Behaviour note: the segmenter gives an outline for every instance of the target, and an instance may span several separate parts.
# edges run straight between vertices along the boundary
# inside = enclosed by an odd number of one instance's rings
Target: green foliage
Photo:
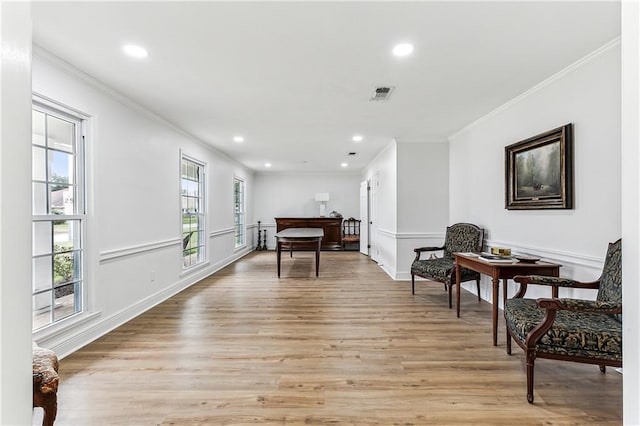
[[[67,176],[60,176],[55,174],[51,177],[51,181],[55,183],[55,184],[51,186],[51,190],[55,191],[67,188],[69,184],[69,180]]]
[[[72,253],[64,253],[62,254],[54,255],[53,259],[54,275],[54,282],[58,283],[68,281],[73,279],[74,275],[74,259]],[[58,252],[66,250],[66,248],[62,246],[58,245],[54,245],[54,252],[58,253]]]

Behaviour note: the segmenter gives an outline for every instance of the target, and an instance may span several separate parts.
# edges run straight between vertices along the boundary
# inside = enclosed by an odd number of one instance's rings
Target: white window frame
[[[180,202],[180,234],[181,246],[180,257],[183,271],[190,270],[201,266],[207,262],[207,253],[208,249],[207,244],[206,221],[207,204],[206,189],[207,189],[206,180],[207,172],[205,163],[193,157],[181,152],[180,155],[179,182],[180,192],[179,196]],[[183,181],[183,163],[190,163],[201,170],[198,181],[199,187],[197,196],[184,194]],[[196,231],[191,228],[185,232],[184,216],[185,212],[184,203],[186,199],[199,200],[197,212],[191,214],[198,218]],[[195,258],[191,257],[186,261],[186,252],[195,250],[197,254]],[[192,242],[193,234],[197,234],[197,243]]]
[[[32,300],[38,295],[50,291],[52,299],[52,306],[55,306],[55,288],[74,284],[74,312],[59,319],[55,319],[56,308],[50,309],[50,321],[41,327],[35,328],[35,323],[32,331],[35,338],[56,332],[83,320],[88,312],[88,289],[87,280],[89,276],[87,265],[87,248],[88,244],[87,231],[87,192],[86,147],[87,121],[89,116],[45,97],[34,93],[32,100],[32,110],[75,124],[75,147],[72,153],[74,157],[74,210],[73,214],[52,214],[48,209],[50,193],[48,186],[46,192],[47,214],[32,214],[32,224],[46,222],[50,222],[52,234],[55,221],[78,221],[78,249],[73,248],[72,253],[78,252],[80,259],[76,266],[78,270],[77,279],[56,285],[54,278],[54,251],[55,239],[53,233],[51,238],[52,248],[50,254],[43,253],[35,254],[32,247],[32,259],[52,257],[52,265],[51,288],[35,291],[32,282]],[[32,187],[35,183],[49,185],[52,181],[49,177],[49,164],[46,158],[50,152],[59,151],[45,142],[45,146],[35,144],[32,139],[31,143],[32,149],[45,147],[45,180],[35,179],[32,174]],[[34,303],[32,316],[38,308]],[[45,133],[48,138],[48,133],[45,129]]]
[[[233,181],[233,198],[234,220],[234,246],[236,250],[246,246],[246,191],[245,180],[236,176]],[[236,183],[239,183],[241,187],[240,211],[237,211],[236,200]],[[241,220],[237,220],[239,216]],[[238,241],[238,237],[240,237],[240,241]]]

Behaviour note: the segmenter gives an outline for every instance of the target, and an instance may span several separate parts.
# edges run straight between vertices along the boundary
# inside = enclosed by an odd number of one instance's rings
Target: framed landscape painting
[[[573,133],[572,124],[567,124],[563,126],[510,145],[505,148],[505,209],[573,209]]]

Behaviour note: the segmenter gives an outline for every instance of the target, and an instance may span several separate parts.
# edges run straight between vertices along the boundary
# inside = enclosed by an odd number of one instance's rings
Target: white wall
[[[445,229],[448,223],[449,187],[448,183],[449,153],[447,142],[404,143],[393,141],[365,168],[363,179],[370,181],[372,202],[372,208],[371,251],[378,250],[372,256],[392,279],[410,280],[410,267],[415,255],[413,249],[417,247],[439,245],[443,242]]]
[[[612,42],[555,76],[549,79],[450,138],[450,222],[468,221],[485,228],[488,244],[512,247],[515,251],[535,254],[562,262],[561,275],[582,279],[596,279],[599,275],[608,243],[621,237],[621,126],[620,42]],[[575,209],[554,211],[546,210],[517,211],[504,209],[504,147],[566,123],[574,123]],[[593,297],[593,292],[577,293],[563,291],[560,296]],[[483,298],[490,300],[489,280],[483,282]],[[548,296],[548,288],[538,295]]]
[[[397,258],[397,264],[396,279],[410,279],[410,268],[415,256],[413,249],[417,247],[442,245],[449,215],[449,149],[448,142],[440,143],[397,143],[397,206],[397,232],[396,236]]]
[[[2,48],[0,67],[0,197],[2,204],[0,211],[0,425],[30,424],[32,415],[31,402],[32,385],[31,370],[31,241],[31,168],[27,166],[31,161],[31,10],[28,2],[0,2],[0,21]]]
[[[640,5],[633,1],[624,1],[622,5],[622,155],[622,223],[623,245],[623,356],[624,364],[623,397],[624,425],[640,425],[640,362],[638,358],[640,351],[640,312],[637,308],[640,304],[640,264],[638,260],[640,256],[639,244],[640,236],[639,220],[640,216],[640,175],[638,166],[640,159],[639,141],[640,133]]]
[[[370,220],[371,224],[370,233],[370,256],[391,276],[395,276],[397,261],[397,252],[395,240],[395,235],[397,228],[397,143],[393,141],[383,149],[365,169],[362,180],[370,181],[370,195],[371,203]]]
[[[80,111],[90,116],[87,140],[88,172],[88,224],[85,251],[87,266],[87,286],[89,313],[75,326],[59,332],[55,327],[35,334],[35,338],[43,345],[55,349],[61,357],[66,355],[236,259],[251,250],[253,239],[252,229],[247,235],[248,247],[235,251],[233,244],[233,177],[245,178],[247,200],[253,197],[253,174],[234,161],[194,139],[86,75],[43,51],[37,49],[33,64],[33,90],[37,93]],[[184,273],[181,263],[181,216],[179,196],[180,152],[206,163],[206,193],[208,208],[206,219],[208,235],[208,263],[194,270]],[[253,212],[249,209],[246,216],[251,219]]]
[[[359,204],[359,197],[360,175],[352,173],[272,173],[265,172],[256,174],[255,180],[254,203],[256,207],[254,211],[253,222],[261,221],[261,227],[267,230],[267,244],[268,248],[274,248],[275,217],[318,217],[320,212],[319,202],[315,201],[315,193],[329,193],[330,198],[326,207],[326,215],[335,210],[342,214],[344,218],[352,217],[360,219]]]

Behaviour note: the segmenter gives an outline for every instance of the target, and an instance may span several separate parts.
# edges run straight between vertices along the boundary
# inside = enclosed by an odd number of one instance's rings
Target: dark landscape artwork
[[[573,209],[573,132],[572,123],[563,126],[510,145],[505,148],[505,208],[510,210],[539,209]]]

